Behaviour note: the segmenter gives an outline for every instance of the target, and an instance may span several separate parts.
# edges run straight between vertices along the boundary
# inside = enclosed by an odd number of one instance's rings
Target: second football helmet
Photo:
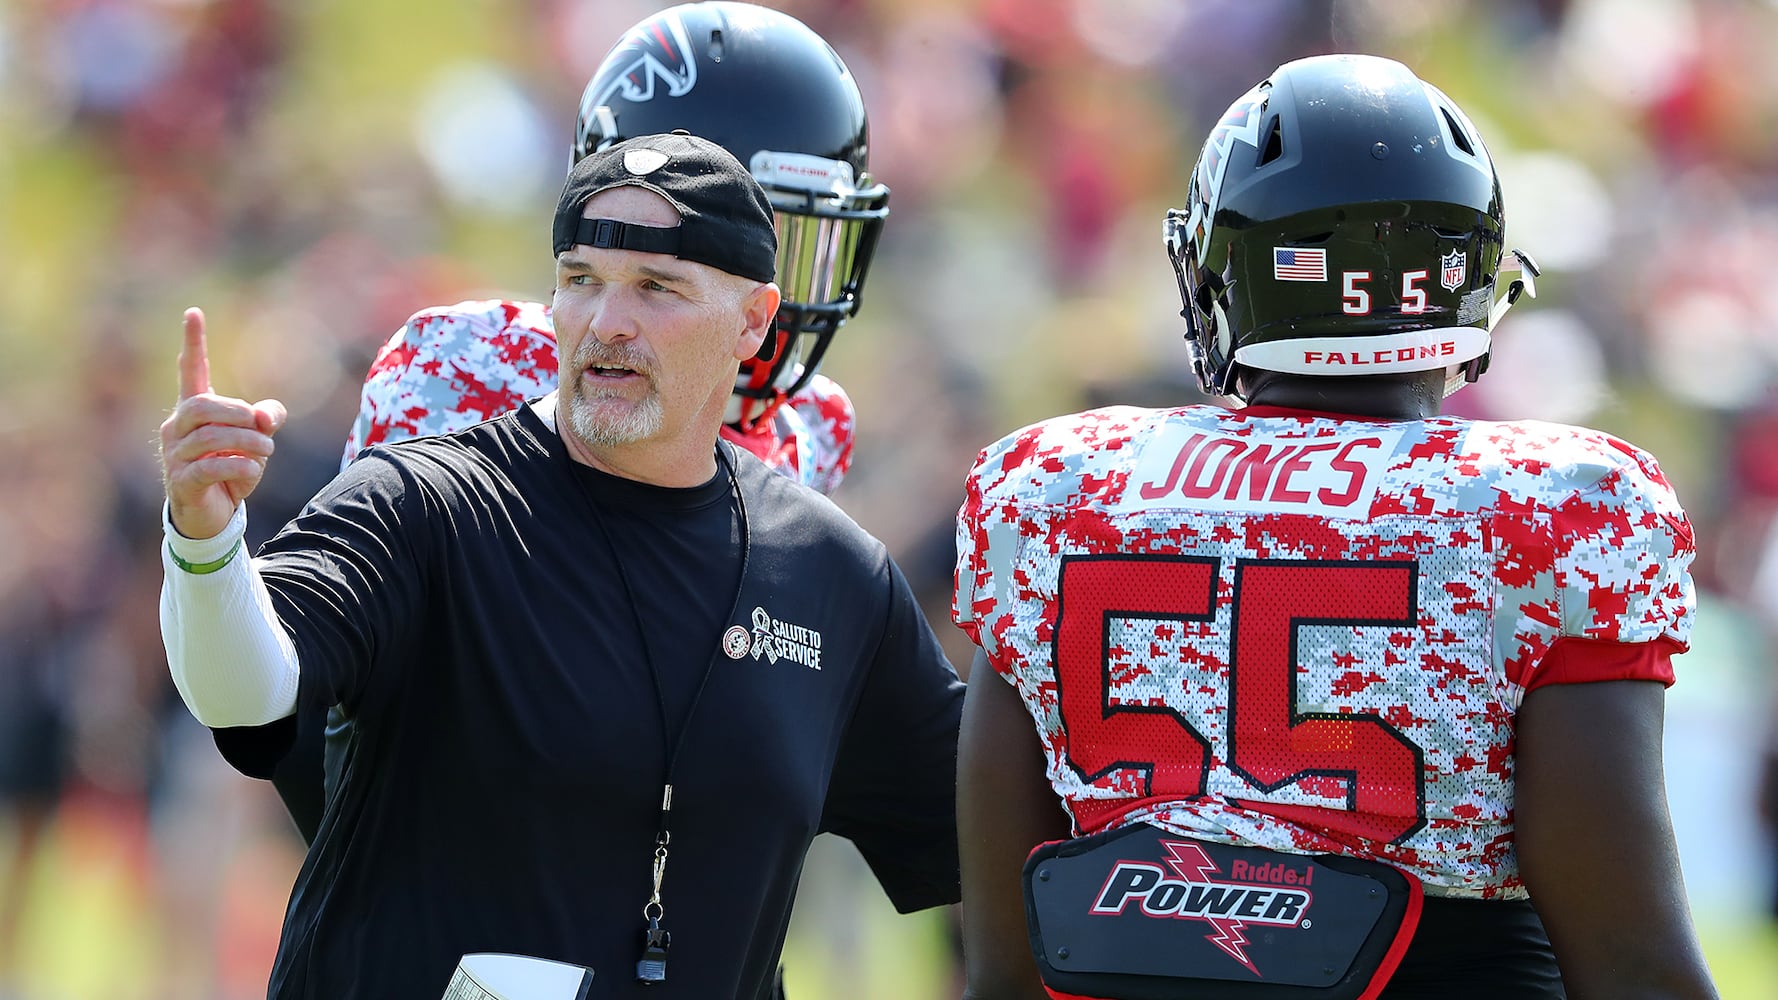
[[[764,418],[813,375],[840,325],[857,311],[861,289],[887,214],[888,188],[868,175],[868,124],[863,100],[853,76],[833,48],[801,22],[783,13],[746,3],[713,0],[670,7],[633,27],[607,55],[582,94],[573,153],[575,159],[622,139],[682,129],[722,145],[751,170],[774,206],[778,236],[777,281],[784,295],[774,337],[769,337],[756,358],[743,364],[727,417],[744,428]]]
[[[1178,276],[1194,363],[1205,392],[1234,395],[1238,367],[1320,376],[1447,370],[1447,395],[1486,369],[1492,325],[1522,290],[1534,292],[1535,265],[1523,253],[1502,254],[1505,223],[1498,175],[1478,132],[1454,102],[1396,61],[1361,55],[1332,55],[1288,62],[1232,105],[1209,134],[1192,174],[1188,206],[1166,213],[1166,246]],[[1496,295],[1502,274],[1520,271],[1504,295]]]

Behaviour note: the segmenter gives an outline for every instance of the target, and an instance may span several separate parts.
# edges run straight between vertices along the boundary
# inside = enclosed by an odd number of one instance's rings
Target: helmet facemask
[[[1186,324],[1186,343],[1193,369],[1203,390],[1212,395],[1230,395],[1234,392],[1233,337],[1219,303],[1221,296],[1217,276],[1198,265],[1189,235],[1195,226],[1193,214],[1179,209],[1168,209],[1163,221],[1163,240],[1175,274],[1183,306],[1180,314]],[[1197,203],[1195,182],[1192,202]]]
[[[726,419],[745,430],[770,417],[780,404],[804,387],[816,372],[841,325],[854,314],[888,211],[889,189],[866,175],[855,180],[850,163],[811,156],[759,151],[749,164],[774,208],[778,241],[777,280],[782,296],[774,331],[754,358],[742,362]]]

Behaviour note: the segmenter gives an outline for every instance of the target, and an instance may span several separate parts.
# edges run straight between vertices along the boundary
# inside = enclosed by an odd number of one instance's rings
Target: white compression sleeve
[[[246,525],[245,503],[241,503],[226,528],[212,539],[189,539],[177,533],[163,505],[163,584],[160,607],[161,631],[172,678],[190,712],[200,723],[213,728],[265,725],[295,712],[300,669],[294,645],[275,615],[261,575],[241,548]],[[227,561],[212,571],[195,573],[181,567],[175,557],[189,565],[207,568],[228,556]]]

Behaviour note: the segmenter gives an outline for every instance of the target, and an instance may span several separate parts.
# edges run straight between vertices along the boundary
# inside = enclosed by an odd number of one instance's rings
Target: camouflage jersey
[[[1416,874],[1430,895],[1525,898],[1513,845],[1514,716],[1526,692],[1542,684],[1635,678],[1672,683],[1669,655],[1685,649],[1695,611],[1692,528],[1651,455],[1601,432],[1540,422],[1488,423],[1449,417],[1389,423],[1254,406],[1238,411],[1194,405],[1169,411],[1114,407],[1050,420],[1018,431],[981,452],[959,514],[955,619],[1023,698],[1046,747],[1049,780],[1082,835],[1145,820],[1182,836],[1301,853],[1334,853],[1385,860]]]
[[[556,388],[558,379],[557,343],[546,304],[484,299],[424,310],[413,315],[380,349],[366,377],[360,409],[345,446],[342,469],[365,448],[387,441],[452,432],[498,416]],[[840,385],[817,373],[802,390],[746,430],[725,423],[721,434],[790,478],[827,494],[839,485],[851,463],[855,411]]]

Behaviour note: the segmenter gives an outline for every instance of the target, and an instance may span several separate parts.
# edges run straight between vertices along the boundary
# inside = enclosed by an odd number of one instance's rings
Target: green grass
[[[1771,1000],[1778,995],[1778,925],[1769,921],[1750,924],[1700,919],[1699,930],[1708,962],[1724,1000]]]
[[[27,891],[32,905],[22,930],[16,981],[22,1000],[154,1000],[188,993],[165,982],[170,938],[146,878],[141,833],[128,817],[77,811],[63,818],[34,869],[20,881],[0,872],[0,893]],[[788,995],[800,999],[843,996],[857,1000],[915,1000],[958,996],[945,911],[897,915],[849,845],[823,837],[812,850],[784,956]],[[244,851],[224,859],[222,919],[229,939],[207,962],[234,985],[221,995],[227,1000],[260,996],[285,896],[268,872],[282,873],[291,860],[278,851],[249,844]],[[1700,936],[1724,1000],[1773,1000],[1778,997],[1778,923],[1704,916],[1699,919]],[[0,825],[0,856],[10,849],[11,831]]]

